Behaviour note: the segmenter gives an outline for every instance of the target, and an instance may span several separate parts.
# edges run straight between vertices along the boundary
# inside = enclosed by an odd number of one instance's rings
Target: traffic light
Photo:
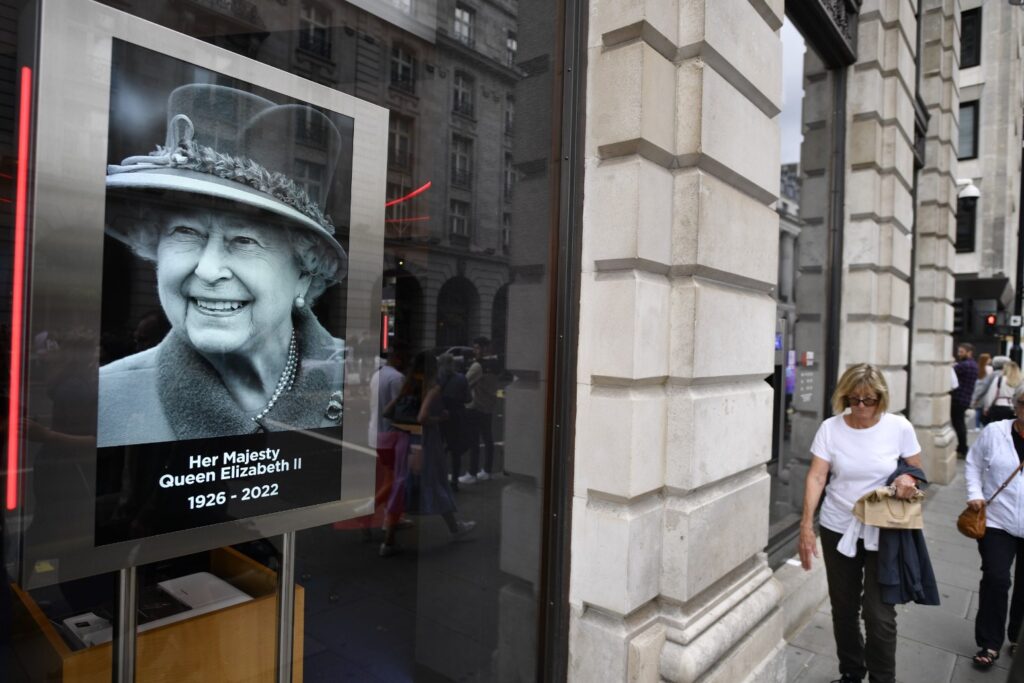
[[[990,335],[995,336],[997,333],[998,316],[994,313],[990,313],[985,316],[984,321],[985,328],[984,330],[986,335]]]

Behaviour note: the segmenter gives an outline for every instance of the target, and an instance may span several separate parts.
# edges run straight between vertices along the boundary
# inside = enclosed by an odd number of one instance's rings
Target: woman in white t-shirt
[[[807,476],[800,532],[799,552],[803,568],[810,571],[813,556],[818,557],[813,516],[824,491],[825,496],[819,520],[841,677],[835,683],[859,681],[869,672],[871,682],[888,683],[895,681],[896,607],[882,602],[877,576],[877,536],[866,544],[861,528],[855,554],[852,558],[838,550],[840,541],[847,530],[857,530],[852,512],[854,504],[860,497],[882,486],[897,467],[900,456],[909,465],[920,468],[920,449],[913,427],[904,417],[886,412],[889,401],[887,384],[881,372],[870,364],[859,364],[851,367],[843,374],[832,397],[832,406],[836,415],[825,420],[819,428],[811,446],[812,460]],[[893,481],[898,497],[909,498],[916,492],[916,479],[905,473]],[[859,618],[863,614],[867,642],[862,639]]]

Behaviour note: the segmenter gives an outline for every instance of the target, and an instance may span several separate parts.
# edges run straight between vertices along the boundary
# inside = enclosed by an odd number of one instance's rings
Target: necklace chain
[[[256,415],[251,419],[255,422],[258,422],[269,413],[283,393],[292,389],[297,373],[298,357],[296,337],[293,329],[291,336],[286,363],[272,395],[265,407]]]

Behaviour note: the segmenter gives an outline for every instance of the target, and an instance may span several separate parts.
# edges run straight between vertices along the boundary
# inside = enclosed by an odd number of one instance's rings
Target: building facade
[[[975,343],[979,352],[1000,353],[1006,352],[1007,316],[1015,313],[1013,302],[1017,284],[1017,246],[1019,238],[1020,166],[1021,131],[1019,122],[1022,97],[1020,47],[1024,34],[1019,9],[1006,5],[963,2],[961,15],[960,122],[958,145],[960,189],[955,263],[956,283],[956,340]],[[985,320],[993,313],[996,317],[994,326]]]
[[[810,444],[840,373],[855,362],[881,367],[891,390],[890,409],[912,420],[930,479],[945,484],[957,474],[948,392],[956,300],[972,311],[992,289],[998,312],[1012,309],[1019,209],[1021,106],[1020,8],[970,0],[570,0],[554,3],[531,0],[164,0],[0,2],[7,41],[0,52],[0,193],[8,415],[31,426],[8,440],[4,559],[13,588],[0,608],[17,626],[0,662],[3,680],[85,676],[86,664],[124,674],[119,653],[132,652],[138,670],[242,677],[341,680],[785,681],[784,643],[825,597],[824,575],[792,566]],[[105,165],[123,163],[116,144],[131,134],[108,127],[117,104],[150,92],[149,107],[122,107],[142,131],[174,128],[169,94],[184,84],[236,89],[303,114],[296,142],[280,143],[298,189],[330,208],[348,259],[348,277],[318,300],[312,312],[343,345],[345,430],[325,457],[341,458],[342,484],[366,473],[372,484],[331,503],[335,517],[277,517],[291,508],[208,521],[105,548],[94,540],[93,516],[130,500],[136,450],[117,451],[123,477],[97,476],[96,395],[101,366],[139,352],[154,320],[168,336],[158,269],[112,237],[104,207]],[[129,579],[150,598],[169,580],[205,572],[247,593],[252,602],[115,639],[113,657],[79,632],[83,614],[115,629]],[[81,132],[108,145],[102,164],[68,153],[92,185],[69,193],[53,155],[24,164],[28,125],[36,142]],[[51,30],[76,33],[98,45],[80,58],[92,71],[82,84],[54,80]],[[161,54],[131,86],[103,91],[118,74],[109,38]],[[380,392],[388,371],[419,401],[406,429],[382,427],[389,409]],[[339,182],[317,111],[338,122],[350,183]],[[277,647],[277,655],[240,656],[231,633]],[[487,400],[455,390],[477,371],[489,376]],[[354,158],[357,138],[371,128],[381,142],[366,159]],[[43,201],[60,194],[75,210],[45,214]],[[966,178],[982,193],[975,205],[958,198]],[[36,70],[40,91],[26,96],[24,66]],[[53,510],[83,511],[72,531]],[[351,112],[374,111],[380,130]],[[208,205],[170,189],[177,203]],[[355,206],[377,211],[361,224]],[[132,530],[129,511],[112,515]]]

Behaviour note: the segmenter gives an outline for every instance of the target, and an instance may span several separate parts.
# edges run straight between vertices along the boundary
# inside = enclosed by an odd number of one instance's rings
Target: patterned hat
[[[340,258],[333,280],[342,280],[347,272],[347,254],[335,237],[334,223],[325,212],[326,198],[342,147],[341,133],[329,118],[311,106],[292,104],[280,105],[259,96],[230,87],[206,84],[191,84],[176,88],[168,98],[166,143],[147,155],[127,157],[118,165],[107,165],[106,188],[121,195],[133,190],[159,190],[207,196],[232,201],[269,212],[313,233]],[[312,162],[323,168],[318,191],[312,195],[293,179],[307,175],[298,171]],[[128,241],[125,233],[108,222],[107,231],[121,241]]]

